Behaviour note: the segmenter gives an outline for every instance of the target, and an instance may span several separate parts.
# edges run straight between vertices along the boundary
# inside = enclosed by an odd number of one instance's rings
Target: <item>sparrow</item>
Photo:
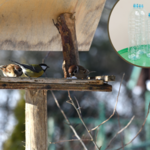
[[[18,62],[11,60],[11,61],[20,66],[22,70],[24,75],[28,77],[39,77],[43,75],[45,71],[50,67],[45,64],[32,64],[30,65],[18,63]]]
[[[89,74],[93,72],[96,72],[94,71],[90,71],[79,65],[73,65],[69,67],[68,72],[70,77],[74,76],[78,78],[76,79],[87,79]]]
[[[10,65],[1,65],[0,68],[1,72],[2,71],[4,76],[7,77],[18,77],[22,75],[23,73],[21,67],[17,65],[13,64],[8,64]]]

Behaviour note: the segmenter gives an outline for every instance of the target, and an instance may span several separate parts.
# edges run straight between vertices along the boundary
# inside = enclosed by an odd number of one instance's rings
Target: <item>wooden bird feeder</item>
[[[32,79],[26,78],[0,78],[0,89],[26,89],[26,150],[47,150],[47,90],[59,90],[82,91],[98,91],[107,92],[112,91],[112,86],[107,84],[110,81],[114,81],[116,77],[112,76],[99,76],[91,78],[84,80],[66,79],[68,76],[68,66],[75,64],[79,64],[79,56],[78,51],[89,51],[93,37],[99,22],[104,5],[106,0],[59,0],[13,0],[9,1],[2,1],[0,5],[1,6],[0,13],[0,50],[14,50],[37,51],[63,51],[64,62],[63,63],[62,68],[64,72],[64,79],[36,78]]]

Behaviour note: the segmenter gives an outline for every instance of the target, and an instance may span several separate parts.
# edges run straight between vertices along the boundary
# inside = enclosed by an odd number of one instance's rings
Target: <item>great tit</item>
[[[2,65],[0,66],[0,70],[2,70],[4,76],[7,77],[18,77],[22,75],[23,73],[21,67],[17,65],[13,64],[8,64],[10,65]]]
[[[21,64],[15,61],[11,60],[13,62],[21,67],[23,72],[25,76],[30,77],[39,77],[43,75],[43,74],[47,69],[48,68],[50,67],[45,64],[37,64],[39,65],[35,64],[29,65],[25,64]]]
[[[96,72],[94,71],[90,71],[87,69],[86,69],[83,67],[79,65],[73,65],[69,67],[68,72],[70,77],[74,76],[78,78],[76,79],[87,79],[89,74],[93,72]]]

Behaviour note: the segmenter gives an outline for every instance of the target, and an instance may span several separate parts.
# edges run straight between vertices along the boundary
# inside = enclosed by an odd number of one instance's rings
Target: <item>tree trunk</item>
[[[68,70],[69,66],[74,65],[79,65],[79,58],[78,47],[76,35],[75,23],[75,19],[74,14],[70,13],[62,13],[57,19],[57,23],[55,24],[61,35],[63,50],[63,55],[64,61],[62,67],[64,74],[64,78],[69,77]]]

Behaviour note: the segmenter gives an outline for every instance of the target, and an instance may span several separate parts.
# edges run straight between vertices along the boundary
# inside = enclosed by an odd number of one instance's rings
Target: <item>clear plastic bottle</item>
[[[140,37],[141,39],[140,40],[141,46],[140,44],[140,49],[139,53],[141,54],[145,54],[147,50],[147,42],[148,44],[147,37],[147,29],[148,31],[147,26],[148,22],[147,24],[148,17],[147,13],[144,9],[144,5],[142,4],[139,5],[139,10],[141,18],[141,24],[140,29],[141,33]]]
[[[150,57],[150,12],[148,15],[148,33],[147,31],[148,35],[147,33],[148,37],[148,43],[147,52],[146,53],[147,57]]]
[[[132,60],[136,60],[140,58],[139,50],[140,42],[140,21],[141,23],[140,18],[140,13],[138,9],[138,4],[135,4],[134,3],[133,8],[130,14],[129,19],[129,28],[128,32],[129,36],[129,41],[128,54],[128,58]]]

